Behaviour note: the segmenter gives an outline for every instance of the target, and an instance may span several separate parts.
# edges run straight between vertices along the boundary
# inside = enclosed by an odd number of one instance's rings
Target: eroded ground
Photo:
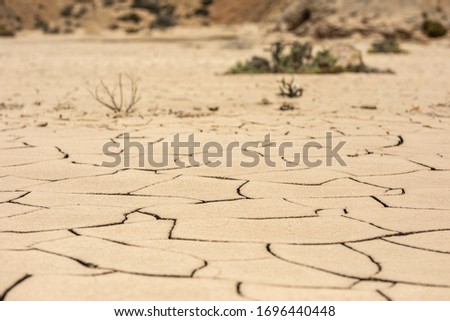
[[[357,300],[450,300],[450,79],[449,43],[406,46],[410,55],[364,57],[369,65],[396,70],[396,75],[371,75],[295,76],[296,81],[305,88],[304,97],[291,101],[297,109],[283,112],[277,108],[286,100],[276,96],[278,75],[224,76],[223,71],[237,60],[260,52],[270,40],[251,28],[245,32],[220,31],[216,36],[200,33],[189,41],[170,33],[156,40],[102,41],[91,39],[25,38],[1,41],[0,52],[1,151],[0,158],[0,298],[7,300],[275,300],[305,299]],[[132,151],[130,167],[102,168],[102,145],[109,141],[120,141],[126,131],[136,141],[153,143],[156,151],[177,132],[184,137],[193,132],[201,142],[261,141],[268,132],[277,142],[290,141],[300,147],[311,139],[323,143],[326,131],[334,132],[334,139],[348,141],[341,153],[349,166],[287,168],[280,157],[275,168],[260,164],[252,169],[238,166],[242,156],[236,155],[234,166],[177,168],[174,163],[165,168],[139,167],[137,150]],[[140,76],[143,99],[134,115],[116,119],[92,100],[86,88],[92,88],[102,78],[112,82],[120,71]],[[313,156],[324,160],[324,151],[316,151]],[[264,97],[272,104],[260,104]],[[186,159],[182,153],[174,158]],[[258,148],[261,159],[266,155]]]

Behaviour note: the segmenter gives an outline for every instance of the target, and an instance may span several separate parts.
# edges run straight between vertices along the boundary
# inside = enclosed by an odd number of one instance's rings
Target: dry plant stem
[[[102,80],[99,87],[98,85],[93,93],[90,89],[89,91],[91,95],[97,102],[111,110],[115,113],[119,113],[124,110],[126,114],[130,113],[135,105],[142,99],[138,94],[138,89],[137,80],[127,75],[124,75],[129,79],[130,85],[130,99],[128,103],[124,97],[124,88],[122,74],[119,74],[118,86],[119,88],[119,97],[116,97],[116,87],[112,91]]]
[[[303,92],[302,88],[295,85],[294,83],[294,79],[293,79],[289,82],[288,82],[283,78],[281,81],[280,92],[280,96],[286,96],[290,98],[294,98],[302,96]]]
[[[128,77],[130,81],[131,85],[131,99],[125,112],[128,113],[132,110],[132,109],[141,99],[140,95],[139,97],[138,94],[138,90],[137,81],[132,79],[133,78]]]

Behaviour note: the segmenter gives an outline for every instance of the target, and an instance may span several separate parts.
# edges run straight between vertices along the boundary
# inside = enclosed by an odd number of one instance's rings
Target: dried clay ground
[[[450,295],[450,45],[444,41],[423,45],[406,43],[407,55],[363,55],[368,65],[395,70],[395,75],[357,74],[296,76],[294,80],[304,88],[304,97],[288,101],[296,107],[292,112],[278,110],[285,99],[277,96],[279,75],[223,75],[224,71],[238,60],[261,53],[277,35],[266,36],[252,26],[237,29],[177,30],[142,38],[90,37],[59,38],[32,35],[0,40],[0,298],[7,300],[449,300]],[[110,140],[120,142],[127,131],[134,141],[154,143],[155,153],[161,153],[161,144],[180,132],[183,138],[193,132],[200,142],[262,141],[267,132],[278,142],[289,141],[299,148],[310,140],[323,142],[327,131],[333,132],[335,141],[348,141],[341,153],[348,165],[286,168],[284,160],[277,157],[275,168],[261,164],[249,169],[238,165],[244,157],[235,153],[233,166],[177,168],[174,163],[164,168],[139,167],[137,150],[132,150],[130,167],[109,168],[100,166],[106,158],[101,147]],[[100,79],[111,84],[121,71],[140,77],[142,99],[133,115],[115,118],[91,98],[86,88],[94,88]],[[369,40],[349,41],[367,53]],[[324,160],[323,149],[312,152],[313,156]],[[266,150],[257,149],[262,159]],[[175,157],[187,159],[186,152]]]

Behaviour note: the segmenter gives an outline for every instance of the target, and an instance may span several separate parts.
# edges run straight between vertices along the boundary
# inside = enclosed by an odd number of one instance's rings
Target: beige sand
[[[265,36],[253,26],[236,29],[178,30],[133,40],[28,36],[0,41],[0,102],[4,103],[1,112],[0,146],[0,293],[5,300],[318,300],[450,300],[450,77],[450,48],[447,41],[425,45],[406,44],[409,55],[364,55],[368,65],[396,70],[396,75],[373,75],[359,74],[295,76],[295,81],[305,88],[304,97],[292,101],[296,110],[283,112],[278,107],[286,100],[277,96],[277,82],[281,75],[227,76],[222,74],[234,61],[259,53],[277,35]],[[326,131],[334,132],[336,139],[348,141],[343,153],[349,166],[287,169],[260,165],[254,168],[175,168],[138,170],[135,160],[131,169],[101,167],[103,144],[127,131],[140,142],[163,142],[177,133],[195,133],[201,141],[214,140],[220,142],[260,140],[268,132],[278,141],[291,141],[300,146],[312,138],[322,141]],[[114,118],[88,95],[100,78],[111,84],[120,71],[139,76],[143,98],[133,116]],[[350,41],[366,51],[369,42]],[[264,97],[273,104],[260,105]],[[376,105],[376,110],[360,107]]]

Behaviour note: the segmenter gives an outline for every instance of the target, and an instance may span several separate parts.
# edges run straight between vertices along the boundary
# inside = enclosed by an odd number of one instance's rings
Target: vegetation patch
[[[104,6],[106,7],[110,7],[114,5],[115,3],[115,1],[113,0],[104,0],[103,3]]]
[[[137,13],[132,12],[124,14],[119,17],[118,18],[119,21],[128,22],[137,23],[141,22],[142,19]]]
[[[177,23],[177,19],[175,15],[175,6],[171,5],[161,7],[161,9],[154,20],[151,22],[149,27],[152,29],[166,29],[175,26]]]
[[[393,37],[389,37],[382,40],[373,42],[370,49],[369,48],[369,53],[387,53],[400,54],[407,53],[407,51],[402,49],[398,41]]]
[[[150,13],[157,14],[160,12],[162,6],[160,0],[133,0],[132,7],[135,8],[144,9],[150,12]]]
[[[249,60],[245,62],[239,62],[229,70],[229,73],[233,74],[248,73],[271,73],[272,71],[271,65],[268,59],[262,57],[254,56]]]
[[[135,34],[140,32],[141,30],[140,28],[130,27],[129,27],[125,29],[125,32],[128,34]]]
[[[14,37],[15,35],[15,34],[14,30],[10,29],[3,25],[0,25],[0,37]]]
[[[159,14],[158,14],[154,20],[151,23],[149,27],[152,29],[166,29],[172,27],[176,25],[176,18],[172,12],[164,12]]]
[[[426,19],[423,24],[422,27],[423,32],[429,37],[434,38],[436,38],[444,36],[447,34],[447,28],[441,23],[439,21]]]
[[[133,0],[132,8],[136,8],[143,9],[148,11],[156,16],[154,20],[151,23],[149,27],[153,29],[164,29],[175,26],[177,22],[177,19],[175,14],[176,8],[174,4],[161,0]]]
[[[61,16],[66,17],[71,17],[74,9],[74,5],[72,4],[68,4],[70,5],[66,5],[61,11]]]
[[[281,42],[274,42],[269,49],[271,58],[268,59],[264,57],[256,56],[244,62],[237,62],[234,66],[229,69],[227,73],[232,74],[256,74],[260,73],[315,74],[333,74],[347,72],[382,73],[393,73],[389,70],[381,70],[369,67],[362,63],[358,63],[358,65],[342,65],[338,63],[338,58],[332,55],[331,50],[321,50],[313,55],[313,46],[310,42],[302,43],[297,41],[289,46]]]
[[[301,97],[303,94],[303,88],[300,87],[295,84],[294,83],[294,79],[291,79],[291,81],[287,82],[284,78],[280,81],[281,85],[279,87],[280,91],[279,95],[283,97],[294,98]]]

